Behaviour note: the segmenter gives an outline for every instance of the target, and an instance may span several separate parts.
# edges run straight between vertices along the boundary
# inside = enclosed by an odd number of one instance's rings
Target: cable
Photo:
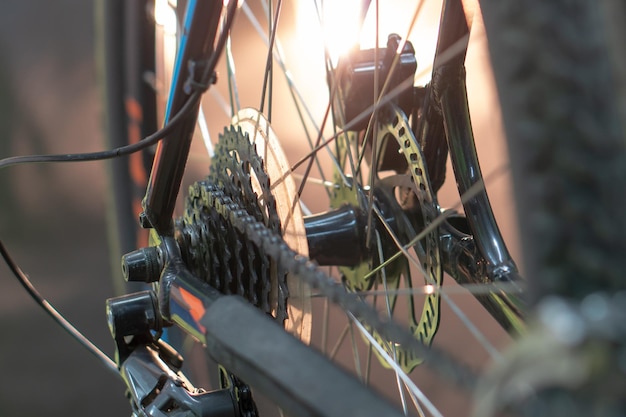
[[[12,166],[34,163],[42,163],[81,162],[110,159],[123,156],[129,155],[149,147],[157,143],[172,131],[194,107],[200,99],[203,93],[208,87],[209,83],[207,82],[206,87],[199,89],[194,89],[191,95],[177,114],[162,128],[136,143],[104,151],[100,151],[88,153],[68,154],[33,155],[9,157],[0,160],[0,170]],[[233,2],[227,9],[226,28],[218,39],[217,43],[213,52],[208,60],[208,64],[201,77],[201,82],[209,79],[217,63],[218,55],[217,51],[221,51],[226,41],[228,30],[232,24],[237,7],[237,2]]]
[[[201,92],[193,92],[177,114],[162,128],[136,143],[108,150],[88,153],[68,154],[33,155],[9,157],[0,160],[0,169],[6,168],[12,166],[33,163],[83,162],[90,161],[110,159],[118,157],[125,156],[152,146],[161,140],[167,135],[172,132],[177,125],[187,116],[201,97]]]
[[[183,106],[177,113],[164,127],[136,143],[108,150],[88,153],[66,154],[32,155],[11,157],[0,159],[0,169],[18,165],[33,163],[72,162],[81,162],[110,159],[132,154],[155,144],[171,133],[174,129],[193,109],[200,99],[203,92],[209,87],[207,82],[206,87],[202,84],[198,85],[203,88],[194,90]],[[37,304],[59,325],[103,364],[105,368],[114,373],[117,377],[121,378],[116,363],[87,338],[47,301],[37,290],[7,250],[4,244],[0,239],[0,254],[18,281]],[[209,64],[202,75],[200,80],[207,80],[217,62],[217,53],[213,53],[208,62]],[[236,2],[227,9],[227,22],[226,27],[230,29],[236,9]],[[226,41],[228,29],[226,29],[218,39],[215,51],[221,51]]]
[[[157,143],[174,130],[178,125],[193,109],[202,95],[202,91],[194,91],[177,114],[162,128],[136,143],[109,150],[88,153],[68,154],[33,155],[11,157],[0,160],[0,169],[18,165],[33,163],[68,162],[80,162],[110,159],[131,154],[140,151]],[[37,290],[26,275],[12,257],[0,239],[0,254],[18,281],[35,301],[58,324],[102,363],[106,368],[120,378],[117,364],[87,338],[47,301]]]
[[[75,327],[67,320],[38,292],[30,281],[28,277],[17,264],[9,253],[0,239],[0,253],[18,281],[26,290],[31,297],[67,332],[93,355],[110,371],[121,378],[116,363],[111,359],[101,350],[88,339]]]
[[[131,154],[140,151],[157,143],[174,130],[179,124],[193,109],[203,93],[199,91],[194,91],[177,114],[162,128],[136,143],[108,150],[88,153],[68,154],[33,155],[11,157],[0,160],[0,169],[18,165],[33,163],[68,162],[81,162],[110,159]],[[37,290],[26,275],[12,257],[0,239],[0,254],[18,281],[26,290],[33,300],[58,324],[69,334],[101,362],[105,367],[119,378],[121,377],[115,362],[87,338],[47,301]]]

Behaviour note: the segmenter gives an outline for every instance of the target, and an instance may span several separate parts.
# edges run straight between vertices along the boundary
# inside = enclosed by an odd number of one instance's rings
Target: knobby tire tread
[[[622,215],[626,202],[626,143],[619,117],[615,85],[616,75],[611,65],[603,17],[597,4],[584,0],[535,0],[520,2],[508,0],[481,0],[492,62],[499,93],[511,160],[512,171],[531,301],[537,302],[547,295],[558,295],[580,300],[589,292],[622,290],[626,287],[623,275],[626,268],[626,216]]]

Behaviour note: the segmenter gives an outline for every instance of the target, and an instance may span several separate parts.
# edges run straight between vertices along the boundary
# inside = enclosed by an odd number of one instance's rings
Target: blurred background
[[[98,96],[94,50],[93,6],[91,1],[10,0],[3,3],[4,10],[0,17],[0,157],[36,153],[95,151],[103,147],[101,103]],[[42,294],[82,331],[109,354],[113,354],[113,342],[109,335],[104,310],[104,299],[113,295],[106,248],[104,210],[104,162],[66,165],[42,165],[11,168],[0,173],[0,237]],[[131,415],[121,382],[105,371],[91,356],[36,306],[2,263],[0,267],[0,416],[69,416],[73,415],[114,416]]]
[[[104,145],[102,115],[94,53],[93,2],[26,0],[5,0],[0,24],[0,157],[38,153],[83,152],[101,149]],[[113,295],[111,272],[106,250],[105,202],[105,162],[75,164],[35,165],[11,168],[0,173],[0,237],[41,292],[73,323],[108,354],[113,355],[113,342],[109,335],[104,312],[104,300]],[[83,414],[93,416],[122,416],[130,414],[123,385],[41,311],[14,279],[5,265],[0,264],[0,416],[62,416]],[[473,29],[467,65],[472,116],[483,172],[488,175],[506,165],[500,118],[488,61],[484,31],[478,17]],[[499,174],[490,178],[487,186],[499,224],[515,258],[519,258],[508,174]],[[487,354],[479,348],[458,344],[459,332],[465,332],[450,311],[444,310],[442,328],[435,341],[479,366],[487,361]],[[418,56],[418,68],[426,67],[434,46],[440,1],[427,3],[420,31],[416,49],[425,53],[425,57]],[[508,338],[476,304],[470,294],[455,295],[456,303],[469,311],[478,323],[486,323],[487,335],[497,347],[505,346]],[[299,65],[294,63],[294,75],[312,93],[325,90],[310,81],[306,72],[315,56],[314,52],[297,55]],[[418,371],[426,388],[443,403],[450,403],[448,393],[437,393],[437,379],[423,367]],[[451,174],[439,198],[442,206],[455,206],[459,200]],[[293,119],[284,116],[275,126],[280,138],[289,138],[293,131]],[[190,159],[193,180],[206,173],[208,157]],[[305,45],[307,32],[305,27],[285,47],[300,51]],[[287,153],[293,162],[302,154],[295,141],[285,141]],[[220,123],[209,117],[214,142],[227,121],[222,113]],[[254,48],[251,41],[242,53],[251,59]],[[217,119],[222,110],[214,107],[205,111]],[[328,207],[313,205],[309,208],[320,212]],[[447,408],[461,410],[466,406],[460,403]],[[430,71],[422,70],[426,83]]]

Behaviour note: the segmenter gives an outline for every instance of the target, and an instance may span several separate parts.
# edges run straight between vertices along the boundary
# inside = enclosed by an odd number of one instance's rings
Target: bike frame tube
[[[477,183],[481,188],[474,195],[464,201],[464,209],[477,246],[488,263],[487,274],[492,280],[505,279],[512,272],[516,271],[516,267],[504,243],[493,214],[485,188],[480,185],[483,181],[474,142],[467,102],[464,67],[458,68],[449,68],[451,73],[447,75],[446,87],[440,98],[441,106],[452,163],[460,194],[465,196]]]
[[[143,205],[145,219],[161,236],[173,234],[172,219],[176,200],[184,172],[194,130],[199,106],[199,101],[195,108],[179,126],[158,145]],[[165,123],[180,110],[189,98],[191,92],[184,92],[184,86],[187,78],[183,72],[188,70],[188,65],[192,62],[200,63],[205,61],[211,56],[223,5],[222,0],[190,0],[187,5],[181,39],[176,59],[171,90],[167,101]]]
[[[352,376],[342,370],[320,353],[301,342],[261,311],[239,296],[224,295],[192,275],[185,266],[175,239],[171,237],[164,237],[162,249],[167,253],[168,260],[160,280],[159,295],[159,306],[162,317],[175,323],[189,334],[204,344],[213,359],[257,389],[291,415],[306,415],[315,416],[344,414],[345,410],[354,410],[361,407],[360,416],[389,416],[400,417],[402,414]],[[326,383],[311,385],[312,380]]]
[[[403,415],[354,377],[350,375],[321,354],[288,333],[279,325],[245,300],[237,296],[225,296],[209,290],[207,284],[200,282],[188,273],[180,270],[171,276],[171,307],[174,320],[191,334],[204,342],[211,357],[277,404],[290,415],[324,416],[345,414],[345,410],[359,410],[359,416],[380,416],[399,417]],[[322,384],[311,384],[311,381],[326,381]]]
[[[464,196],[483,182],[472,130],[466,91],[464,62],[469,41],[469,30],[472,16],[464,8],[461,0],[449,0],[444,2],[433,72],[433,90],[440,107],[454,173],[460,195]],[[517,269],[505,245],[495,220],[485,188],[482,188],[464,201],[463,206],[478,249],[487,262],[487,277],[492,280],[511,279],[517,274]],[[452,51],[458,51],[452,56],[442,57]]]

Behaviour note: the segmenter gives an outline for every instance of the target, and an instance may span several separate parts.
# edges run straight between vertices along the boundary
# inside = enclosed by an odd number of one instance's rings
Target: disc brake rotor
[[[423,154],[414,136],[404,113],[396,107],[390,106],[380,114],[374,142],[377,146],[379,160],[385,159],[384,152],[397,152],[403,155],[400,172],[381,178],[375,178],[373,187],[360,187],[356,181],[344,181],[339,179],[340,173],[335,174],[337,189],[331,197],[331,206],[338,207],[347,202],[358,207],[366,214],[369,210],[367,193],[374,192],[373,203],[390,222],[386,226],[375,215],[371,223],[379,237],[378,243],[375,236],[370,239],[370,247],[375,248],[382,243],[381,254],[374,248],[359,266],[339,268],[347,286],[354,291],[367,291],[382,285],[388,293],[386,302],[390,315],[394,312],[400,287],[409,292],[416,284],[410,275],[418,273],[424,275],[425,295],[421,315],[417,319],[418,311],[413,295],[407,296],[408,324],[414,336],[425,344],[430,344],[438,328],[440,315],[440,297],[438,288],[442,283],[443,276],[440,257],[438,230],[427,228],[437,216],[438,208],[428,177]],[[422,362],[421,358],[398,346],[393,346],[374,331],[373,335],[391,357],[396,357],[401,367],[408,373]],[[405,255],[381,266],[381,262],[394,256],[399,250],[398,245],[405,246],[406,255],[418,258],[412,264]],[[338,156],[345,158],[349,141],[338,141]],[[387,227],[391,228],[395,238],[391,238]],[[379,272],[373,275],[369,272],[378,267]],[[414,242],[419,231],[420,239]]]

